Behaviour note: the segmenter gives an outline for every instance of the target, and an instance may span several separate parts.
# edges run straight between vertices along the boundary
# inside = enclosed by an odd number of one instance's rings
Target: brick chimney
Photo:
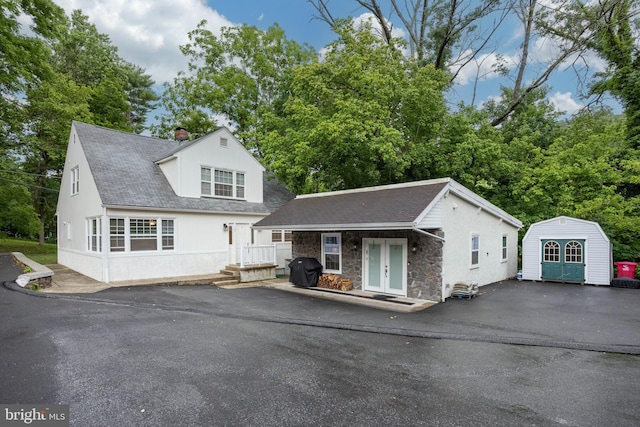
[[[189,135],[186,129],[182,127],[176,127],[175,130],[175,140],[179,142],[183,142],[187,140]]]

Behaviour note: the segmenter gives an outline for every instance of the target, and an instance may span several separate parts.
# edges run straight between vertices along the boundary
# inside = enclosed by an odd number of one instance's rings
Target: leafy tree
[[[598,222],[614,242],[614,253],[617,258],[637,259],[640,247],[635,237],[640,227],[638,197],[626,197],[620,193],[621,186],[630,179],[635,179],[619,160],[629,151],[628,142],[625,138],[625,124],[606,110],[592,113],[585,112],[568,121],[565,127],[557,132],[554,142],[546,149],[528,143],[530,149],[534,154],[527,157],[527,149],[519,151],[524,156],[520,164],[521,172],[517,175],[518,179],[511,184],[512,202],[508,211],[524,221],[526,230],[531,223],[559,215],[567,215]],[[513,140],[510,146],[527,147],[528,136],[523,136]]]
[[[105,34],[99,33],[96,28],[80,10],[74,10],[68,26],[59,30],[51,43],[53,53],[51,63],[54,70],[65,75],[78,85],[82,85],[92,89],[90,108],[93,118],[93,123],[116,129],[139,132],[143,131],[147,113],[154,107],[154,103],[158,98],[151,88],[155,82],[141,68],[125,61],[118,55],[117,48],[111,44],[110,38]]]
[[[195,30],[189,33],[190,43],[180,48],[189,61],[190,73],[181,73],[171,85],[167,85],[162,102],[168,114],[160,118],[160,124],[152,130],[155,135],[170,135],[173,128],[178,125],[188,128],[191,134],[197,136],[207,132],[216,126],[217,119],[225,121],[232,126],[246,147],[261,151],[260,140],[255,136],[264,115],[281,104],[287,95],[289,71],[296,65],[308,63],[315,54],[312,48],[287,39],[283,31],[277,24],[264,31],[252,26],[245,26],[223,28],[219,37],[206,28],[206,21],[202,21]]]
[[[605,2],[607,8],[601,19],[601,23],[595,35],[590,41],[589,46],[595,50],[608,62],[609,66],[605,72],[597,74],[600,79],[592,85],[592,92],[599,94],[608,92],[619,98],[624,106],[627,123],[627,136],[635,148],[640,148],[640,53],[638,49],[636,35],[638,30],[637,23],[633,18],[639,13],[637,2],[630,0],[622,0]]]
[[[266,164],[295,192],[341,189],[404,181],[409,170],[419,173],[419,168],[411,165],[426,164],[426,159],[436,148],[434,137],[446,111],[442,92],[447,80],[445,75],[430,67],[410,68],[399,50],[386,43],[373,33],[368,25],[356,29],[346,20],[336,29],[340,38],[329,46],[324,60],[296,67],[292,72],[290,97],[284,104],[281,115],[272,114],[265,119],[263,143]]]
[[[522,96],[519,103],[511,109],[511,114],[504,118],[500,126],[500,131],[505,143],[509,143],[515,138],[523,136],[535,136],[536,145],[545,148],[551,144],[559,128],[561,115],[547,99],[547,88],[541,87],[531,91]],[[483,106],[483,110],[488,114],[488,118],[492,124],[511,104],[514,95],[512,88],[501,87],[501,97],[489,101]]]
[[[4,67],[0,67],[0,84],[3,92],[0,98],[0,129],[4,130],[3,147],[6,155],[16,162],[15,168],[30,175],[28,185],[32,198],[30,207],[22,206],[23,212],[35,211],[40,220],[39,237],[43,245],[46,232],[55,226],[53,218],[60,175],[62,171],[71,120],[80,120],[125,130],[143,131],[144,118],[154,99],[151,90],[152,81],[142,69],[122,60],[106,35],[100,34],[80,11],[74,11],[69,21],[63,10],[48,0],[23,0],[19,2],[2,2],[2,30],[8,41],[1,44]],[[17,20],[20,12],[32,16],[34,35],[29,36],[22,34]]]
[[[0,231],[12,236],[27,237],[31,237],[36,236],[39,230],[39,219],[30,202],[31,197],[27,188],[23,185],[4,183],[0,187]]]
[[[19,152],[22,159],[23,170],[33,174],[32,199],[33,207],[40,219],[40,230],[39,237],[40,243],[44,244],[46,228],[54,226],[53,219],[59,185],[57,177],[61,176],[64,163],[71,120],[91,121],[89,105],[91,90],[85,86],[78,85],[63,74],[52,72],[39,85],[28,89],[26,93],[28,104],[25,109],[25,128],[29,130],[23,137]]]
[[[21,108],[21,96],[27,84],[37,82],[47,68],[42,66],[47,62],[47,51],[46,46],[39,37],[28,36],[22,31],[18,19],[19,15],[23,14],[31,18],[33,22],[32,29],[36,35],[47,36],[64,20],[64,11],[49,0],[24,0],[20,1],[10,0],[0,0],[0,56],[1,60],[0,71],[0,138],[3,142],[1,146],[3,150],[10,149],[9,143],[15,142],[15,133],[21,130],[20,112]]]

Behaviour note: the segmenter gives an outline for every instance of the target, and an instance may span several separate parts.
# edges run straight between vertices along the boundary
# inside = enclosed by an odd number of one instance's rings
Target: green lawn
[[[6,238],[0,238],[0,253],[20,252],[32,260],[43,265],[57,263],[57,244],[46,244],[42,247],[35,241]]]

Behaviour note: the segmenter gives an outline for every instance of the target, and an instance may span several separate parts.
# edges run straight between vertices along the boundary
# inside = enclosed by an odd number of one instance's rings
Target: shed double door
[[[407,239],[363,239],[364,256],[363,275],[364,290],[368,291],[386,293],[396,295],[406,296],[407,292],[406,282],[407,248]]]
[[[585,244],[585,239],[544,239],[541,243],[542,256],[541,269],[541,278],[544,280],[574,282],[584,282],[585,278],[584,248]]]

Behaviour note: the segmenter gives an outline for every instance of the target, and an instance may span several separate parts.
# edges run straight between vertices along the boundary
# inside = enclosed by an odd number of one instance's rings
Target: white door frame
[[[230,264],[240,264],[241,254],[240,255],[242,245],[247,245],[252,243],[252,239],[251,235],[252,231],[250,223],[229,223],[232,244],[229,244],[229,252]]]
[[[363,290],[373,292],[377,292],[402,296],[407,296],[407,238],[363,238],[363,257],[362,268]],[[399,254],[393,252],[395,246],[401,246],[401,260],[393,258]],[[378,253],[370,253],[369,245],[379,245],[379,249]],[[402,283],[392,282],[393,277],[399,278]],[[381,259],[376,259],[377,255]],[[395,270],[400,267],[400,271]]]

